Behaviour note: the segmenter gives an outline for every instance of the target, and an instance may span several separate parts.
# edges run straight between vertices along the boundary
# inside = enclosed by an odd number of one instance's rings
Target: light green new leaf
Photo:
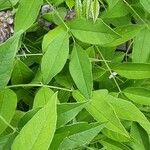
[[[73,119],[74,119],[77,114],[84,108],[86,103],[65,103],[67,104],[63,103],[65,104],[58,104],[58,116],[57,127],[60,127],[66,124]]]
[[[16,60],[12,74],[11,79],[11,83],[14,84],[29,83],[32,79],[34,75],[33,72],[28,66],[18,59],[19,60]]]
[[[150,1],[148,0],[140,0],[140,2],[146,11],[150,13]]]
[[[119,38],[120,36],[112,30],[105,24],[101,20],[97,20],[95,23],[91,20],[82,19],[73,21],[69,24],[72,34],[79,40],[85,43],[93,44],[97,45],[96,44],[102,45],[110,43]]]
[[[10,122],[13,117],[14,116],[17,104],[17,97],[15,93],[9,89],[4,89],[6,90],[1,90],[0,93],[0,134],[6,129],[8,125],[4,122],[10,123]],[[3,118],[5,121],[5,122],[1,119]]]
[[[83,95],[88,99],[91,97],[92,90],[93,86],[92,71],[92,66],[87,55],[85,50],[83,50],[80,46],[76,44],[73,49],[71,57],[71,59],[69,67],[70,72],[73,79],[76,85]]]
[[[0,44],[0,88],[1,88],[7,85],[8,82],[10,78],[13,68],[14,59],[18,49],[19,43],[21,32],[17,33],[13,36],[7,41],[2,44]]]
[[[69,52],[69,36],[67,32],[68,31],[66,31],[60,27],[56,28],[58,29],[53,29],[56,31],[50,31],[44,38],[42,48],[43,46],[43,50],[45,53],[42,59],[41,66],[41,70],[44,83],[46,84],[50,82],[52,78],[62,70],[68,58]],[[54,35],[54,37],[52,36],[53,35]],[[52,35],[51,34],[52,33]]]
[[[145,105],[146,105],[150,106],[150,90],[145,88],[139,87],[130,87],[128,88],[127,88],[123,91],[124,95],[130,99],[132,101],[138,104]]]
[[[49,147],[53,137],[56,128],[57,114],[56,103],[57,105],[57,94],[54,94],[50,99],[48,103],[34,115],[22,129],[14,141],[12,146],[12,150],[17,150],[21,148],[23,150],[47,150]]]
[[[92,17],[94,21],[95,23],[98,17],[100,12],[100,5],[98,0],[94,0],[91,5],[91,11]]]
[[[149,135],[150,133],[150,123],[144,115],[133,103],[129,102],[129,101],[114,97],[110,95],[109,96],[108,102],[109,100],[109,102],[113,107],[117,115],[120,119],[132,121],[138,122],[147,132]]]
[[[67,150],[77,148],[90,143],[95,136],[105,127],[105,124],[93,123],[94,124],[82,123],[76,123],[78,124],[69,125],[71,126],[66,126],[62,128],[58,129],[57,133],[56,131],[56,135],[62,133],[60,134],[68,133],[67,137],[64,138],[62,142],[61,142],[59,147],[58,150],[65,150],[63,149]],[[55,136],[54,139],[56,138]]]
[[[83,16],[84,16],[88,19],[90,15],[91,11],[91,6],[92,0],[84,0],[83,3]]]
[[[150,57],[150,41],[149,43],[150,35],[150,30],[146,28],[142,30],[141,31],[135,38],[134,41],[132,56],[132,61],[135,63],[144,63],[148,62],[148,61]]]
[[[143,79],[150,78],[150,64],[146,64],[132,63],[122,63],[124,64],[120,64],[112,67],[112,69],[116,72],[121,76],[129,79]]]
[[[37,108],[42,107],[47,104],[47,103],[51,97],[54,93],[51,89],[46,87],[41,87],[43,88],[40,88],[36,94],[35,99],[34,97],[33,109]]]
[[[82,15],[82,4],[81,0],[75,0],[75,7],[76,15],[79,19]]]
[[[133,142],[131,142],[131,147],[135,150],[139,150],[137,149],[142,150],[149,150],[150,146],[149,137],[146,131],[139,125],[135,123],[133,123],[131,127],[130,134],[133,140]]]
[[[109,122],[106,124],[106,128],[122,135],[128,138],[129,138],[129,136],[127,132],[121,123],[118,117],[115,112],[115,111],[109,102],[107,101],[108,97],[108,91],[106,90],[100,90],[102,91],[97,91],[93,92],[92,101],[88,104],[87,104],[86,108],[88,112],[92,115],[94,119],[101,123],[104,122]],[[78,92],[73,92],[73,96],[77,101],[82,102],[86,101],[86,99]]]
[[[15,26],[14,24],[15,31],[24,30],[24,31],[28,29],[36,20],[40,10],[42,3],[43,5],[43,0],[20,0],[19,6],[17,12],[15,16]]]

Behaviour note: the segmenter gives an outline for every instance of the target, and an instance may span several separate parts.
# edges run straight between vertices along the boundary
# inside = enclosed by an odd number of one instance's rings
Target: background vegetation
[[[0,150],[7,150],[74,150],[72,149],[84,150],[150,150],[150,47],[150,0],[49,0],[45,1],[41,0],[0,0],[0,87]]]

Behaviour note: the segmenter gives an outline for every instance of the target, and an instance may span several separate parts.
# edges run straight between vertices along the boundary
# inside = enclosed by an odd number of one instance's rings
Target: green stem
[[[104,62],[104,60],[100,59],[93,58],[89,58],[91,62]],[[111,61],[109,60],[105,60],[106,62],[111,63]]]
[[[0,119],[9,127],[15,132],[16,132],[16,128],[15,128],[7,122],[5,118],[0,115]]]
[[[111,75],[112,75],[113,71],[112,73],[111,69],[105,59],[99,48],[96,46],[95,46],[97,50],[101,56],[101,57],[103,60]],[[113,76],[113,79],[119,91],[119,93],[123,93],[122,92],[120,88],[118,83],[117,82],[116,78]]]
[[[145,24],[148,29],[149,29],[149,26],[148,25],[140,16],[132,7],[126,0],[123,0],[123,1],[133,12],[141,21]]]
[[[17,57],[32,56],[42,56],[44,54],[40,53],[35,53],[37,54],[18,54]]]
[[[6,86],[6,88],[10,88],[23,87],[46,87],[54,89],[62,90],[70,92],[74,91],[71,89],[63,88],[55,86],[46,85],[42,84],[19,84],[17,85],[12,85]]]
[[[122,35],[121,35],[114,30],[108,25],[104,22],[102,18],[100,18],[100,19],[104,25],[108,27],[111,31],[120,37],[122,37]]]

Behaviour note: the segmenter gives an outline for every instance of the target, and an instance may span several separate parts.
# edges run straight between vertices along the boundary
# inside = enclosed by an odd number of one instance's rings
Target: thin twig
[[[12,132],[16,132],[16,128],[14,127],[6,121],[6,119],[0,115],[0,119],[9,127],[14,131]]]
[[[133,40],[129,45],[125,54],[125,61],[127,61],[128,53],[131,48],[131,47],[133,43]]]
[[[96,46],[95,46],[97,50],[101,56],[101,57],[104,61],[104,62],[110,73],[112,76],[113,72],[111,70],[111,69],[105,59],[99,48]],[[112,77],[119,91],[119,93],[122,93],[121,89],[118,83],[117,82],[116,78],[113,76]]]
[[[33,56],[42,56],[44,54],[42,53],[37,53],[35,54],[25,54],[25,55],[23,54],[18,54],[17,57],[24,57],[26,55],[26,58],[28,55],[28,57]]]
[[[91,58],[89,58],[91,62],[102,62],[105,61],[101,59]],[[104,60],[107,61],[105,62],[111,63],[111,61],[110,60]]]
[[[6,86],[6,88],[10,88],[23,87],[46,87],[54,89],[62,90],[66,91],[71,92],[74,90],[60,87],[47,85],[41,84],[19,84],[17,85],[10,85]]]
[[[149,30],[149,26],[140,16],[132,7],[126,0],[123,0],[123,1],[134,13],[146,26]]]

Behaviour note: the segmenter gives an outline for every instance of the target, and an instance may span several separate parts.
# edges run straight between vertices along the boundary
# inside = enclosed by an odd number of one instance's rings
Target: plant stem
[[[104,20],[100,18],[100,19],[104,25],[108,27],[111,31],[120,37],[122,37],[122,35],[121,35],[114,30],[107,24],[103,21]]]
[[[37,54],[24,54],[26,55],[22,54],[18,54],[17,57],[32,56],[42,56],[44,54],[40,53],[35,53]]]
[[[111,75],[112,75],[113,71],[112,73],[111,69],[105,59],[99,48],[96,46],[95,46],[101,56],[103,60]],[[118,83],[117,82],[116,78],[114,76],[112,77],[119,91],[119,93],[123,93],[122,92]]]
[[[89,58],[91,62],[104,62],[104,60],[100,59],[93,58]],[[111,61],[109,60],[105,60],[106,62],[111,63]]]
[[[74,91],[71,89],[63,88],[55,86],[46,85],[42,84],[19,84],[17,85],[12,85],[6,86],[6,88],[10,88],[23,87],[46,87],[54,89],[62,90],[70,92]]]
[[[132,7],[126,0],[123,0],[123,1],[134,13],[146,26],[149,30],[149,26],[148,25],[140,16]]]
[[[16,132],[16,128],[15,128],[7,122],[5,118],[0,115],[0,119],[9,127],[15,132]]]

